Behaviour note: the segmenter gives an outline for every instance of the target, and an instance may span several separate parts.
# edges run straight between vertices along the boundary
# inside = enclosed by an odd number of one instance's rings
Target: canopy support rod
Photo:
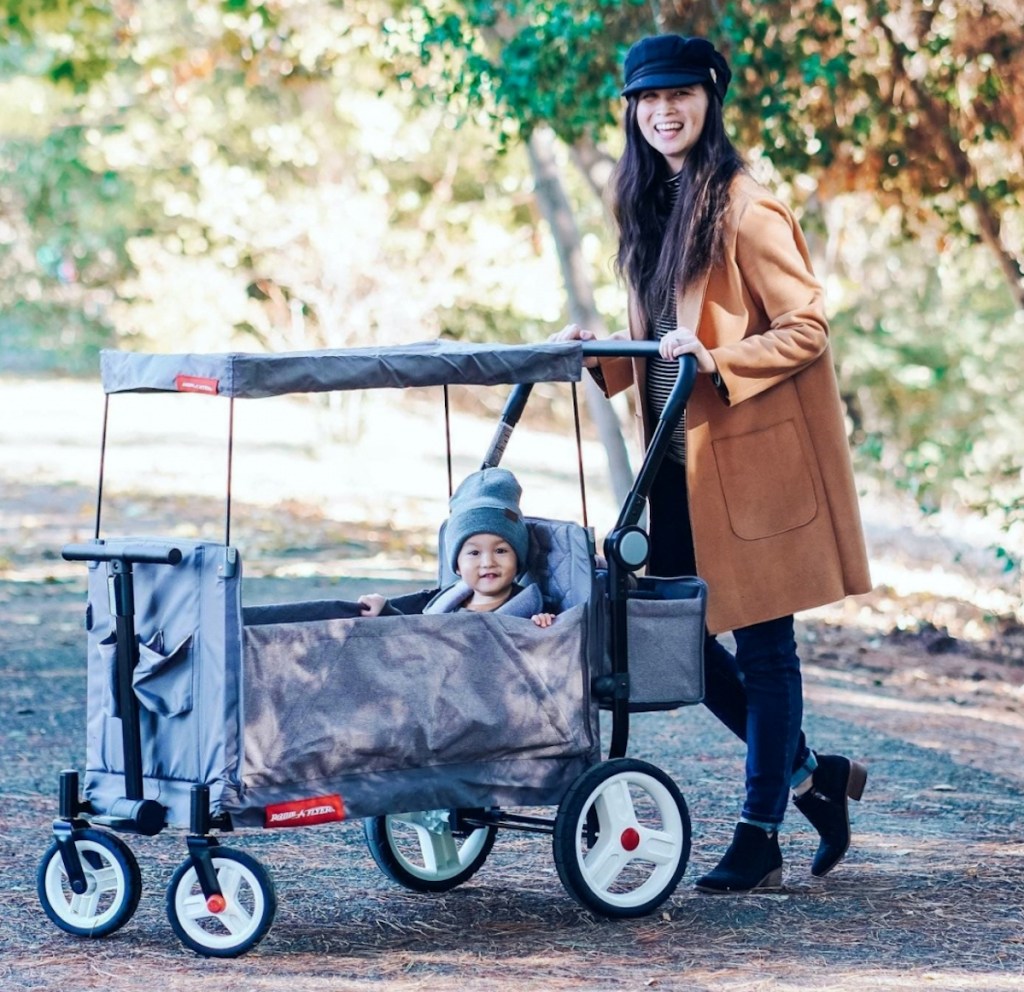
[[[100,534],[102,500],[103,492],[106,447],[108,424],[109,402],[110,394],[105,392],[104,401],[104,409],[102,426],[100,458],[94,537],[98,541]]]
[[[449,388],[447,384],[443,385],[444,404],[446,449],[448,485],[449,502],[453,495],[453,473],[450,414]]]
[[[227,459],[227,481],[225,535],[225,546],[230,547],[231,517],[232,488],[233,447],[234,427],[234,396],[229,398],[229,413]]]
[[[577,385],[573,381],[571,388],[573,405],[574,421],[578,460],[578,468],[582,509],[582,522],[585,529],[589,526],[588,521],[583,454]]]

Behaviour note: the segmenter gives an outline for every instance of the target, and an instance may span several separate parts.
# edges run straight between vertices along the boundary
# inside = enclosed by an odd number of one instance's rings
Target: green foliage
[[[629,43],[658,29],[710,35],[728,56],[735,75],[726,105],[727,125],[758,171],[798,209],[827,269],[841,371],[862,461],[930,507],[952,497],[1022,519],[1021,340],[1024,291],[1012,274],[1023,242],[1024,28],[1004,4],[847,0],[362,0],[0,0],[0,101],[0,367],[92,368],[96,349],[111,343],[163,348],[306,347],[449,335],[490,340],[543,339],[565,309],[554,252],[536,208],[520,139],[547,124],[569,143],[615,145],[622,60]],[[613,326],[621,322],[622,294],[608,267],[613,237],[602,208],[579,175],[566,171],[599,304]]]
[[[514,138],[527,137],[537,125],[549,124],[569,143],[583,136],[596,136],[615,121],[614,109],[620,88],[619,65],[629,41],[614,39],[614,32],[629,28],[652,30],[647,0],[597,0],[587,3],[558,0],[466,0],[412,0],[390,27],[399,77],[414,86],[425,97],[463,108],[463,113],[484,112],[504,148]]]
[[[4,56],[0,61],[0,76],[25,71],[78,93],[83,93],[113,69],[120,57],[122,21],[112,3],[78,2],[71,0],[8,0],[0,5],[0,22],[5,25],[8,42]]]
[[[1024,171],[1012,137],[1024,135],[1024,109],[1012,83],[1024,83],[1022,24],[986,3],[975,8],[910,0],[901,3],[732,0],[725,4],[652,4],[660,30],[709,35],[726,54],[735,73],[727,104],[728,127],[760,167],[822,197],[871,190],[879,204],[900,204],[891,240],[877,245],[869,234],[874,265],[850,283],[852,300],[835,317],[846,385],[852,399],[862,455],[875,461],[887,480],[913,492],[922,507],[935,506],[950,494],[1019,519],[1023,446],[1010,424],[1024,414],[1015,386],[1024,372],[1016,346],[1024,304],[1019,235],[1024,226]],[[487,111],[503,143],[547,122],[567,141],[599,138],[614,116],[622,55],[632,40],[653,30],[641,5],[613,0],[586,8],[573,3],[417,1],[405,32],[427,73],[404,75],[447,102]],[[935,217],[949,232],[939,251],[925,252],[908,237],[935,237]],[[852,236],[826,227],[826,237]],[[995,253],[1001,266],[983,265]]]
[[[844,300],[831,319],[843,387],[854,423],[853,438],[860,468],[911,494],[927,513],[953,498],[985,512],[997,512],[1008,522],[1024,520],[1020,496],[1022,447],[1017,426],[1024,418],[1024,397],[1017,386],[1024,374],[1024,354],[1017,344],[1024,329],[1024,317],[982,249],[943,251],[936,240],[908,243],[902,238],[897,217],[877,213],[862,197],[850,204],[850,214],[873,231],[858,253],[849,253],[830,283],[831,297]]]
[[[233,3],[220,0],[145,0],[119,9],[130,13],[116,65],[83,94],[51,81],[43,49],[70,44],[86,4],[70,2],[32,21],[33,36],[3,50],[9,77],[0,80],[0,100],[25,110],[6,115],[0,138],[0,245],[0,367],[24,367],[36,346],[34,363],[73,369],[94,367],[95,348],[114,343],[162,348],[311,347],[484,331],[546,335],[537,315],[558,316],[557,270],[546,266],[536,238],[521,153],[494,163],[484,134],[471,124],[454,131],[445,108],[418,110],[379,68],[387,62],[382,25],[392,5],[367,0],[353,16],[350,5],[322,0]],[[506,231],[506,217],[523,225]]]

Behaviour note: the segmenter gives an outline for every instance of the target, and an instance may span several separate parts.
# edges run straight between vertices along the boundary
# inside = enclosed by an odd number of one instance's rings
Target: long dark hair
[[[679,196],[672,211],[668,214],[665,182],[670,176],[666,161],[644,139],[636,119],[640,93],[629,95],[625,118],[626,147],[616,170],[614,212],[619,229],[619,245],[615,268],[633,290],[646,320],[656,316],[676,289],[684,288],[723,260],[727,209],[732,179],[747,167],[725,131],[720,99],[710,86],[704,86],[709,98],[704,127],[696,145],[687,153],[680,177]]]

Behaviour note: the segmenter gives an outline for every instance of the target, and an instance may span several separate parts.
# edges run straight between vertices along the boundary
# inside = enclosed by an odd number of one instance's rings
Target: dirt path
[[[773,895],[716,898],[694,893],[692,879],[712,865],[729,838],[739,804],[743,754],[701,707],[634,718],[631,753],[659,764],[677,780],[690,806],[695,840],[690,865],[676,895],[654,916],[630,923],[597,920],[576,906],[560,886],[546,838],[503,833],[487,863],[470,883],[440,898],[409,894],[386,881],[369,857],[359,823],[297,831],[240,832],[230,843],[258,857],[275,879],[280,907],[274,927],[256,952],[232,962],[195,958],[178,944],[163,913],[164,887],[185,852],[181,833],[129,840],[143,871],[144,896],[133,921],[107,941],[78,941],[61,933],[44,917],[35,894],[35,868],[50,839],[57,773],[82,764],[84,751],[83,576],[57,558],[61,543],[89,535],[95,455],[85,457],[95,423],[60,421],[33,444],[13,428],[0,401],[0,601],[5,621],[0,627],[0,892],[0,990],[133,990],[154,986],[187,992],[216,985],[274,992],[389,989],[702,990],[1020,990],[1024,985],[1024,641],[1015,623],[993,621],[991,603],[1013,592],[976,568],[947,571],[973,594],[936,596],[890,587],[843,610],[804,617],[800,626],[810,739],[819,750],[852,753],[871,766],[866,800],[854,809],[856,839],[847,861],[824,881],[806,871],[816,841],[795,812],[784,827],[785,890]],[[430,530],[406,494],[375,493],[396,522],[391,530],[341,523],[324,500],[277,503],[272,479],[265,482],[264,500],[240,501],[237,512],[254,549],[250,601],[348,595],[354,586],[338,574],[337,554],[318,556],[310,548],[324,532],[357,563],[358,588],[396,580],[389,548],[396,541],[422,548],[422,573],[430,557]],[[116,510],[140,529],[178,527],[193,514],[216,520],[221,505],[213,490],[174,493],[178,480],[161,467],[161,504],[129,485],[112,493]],[[535,487],[567,507],[573,494],[558,450],[531,472]],[[878,539],[905,550],[886,554],[893,575],[914,573],[926,586],[927,566],[911,561],[901,541],[888,532]],[[33,416],[25,393],[17,397],[25,424]]]

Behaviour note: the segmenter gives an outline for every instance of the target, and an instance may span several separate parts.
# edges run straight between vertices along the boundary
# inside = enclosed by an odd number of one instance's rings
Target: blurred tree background
[[[166,350],[284,349],[416,340],[444,334],[481,340],[541,340],[571,317],[599,329],[621,326],[624,300],[611,268],[615,236],[602,198],[619,149],[619,66],[631,40],[659,30],[709,34],[735,68],[726,121],[756,175],[799,212],[828,292],[840,374],[860,471],[911,492],[925,510],[953,503],[1001,513],[1008,523],[1024,520],[1024,390],[1024,0],[789,0],[215,0],[0,0],[0,371],[95,373],[97,349],[109,346]],[[620,477],[625,458],[611,406],[594,403],[594,417]]]

